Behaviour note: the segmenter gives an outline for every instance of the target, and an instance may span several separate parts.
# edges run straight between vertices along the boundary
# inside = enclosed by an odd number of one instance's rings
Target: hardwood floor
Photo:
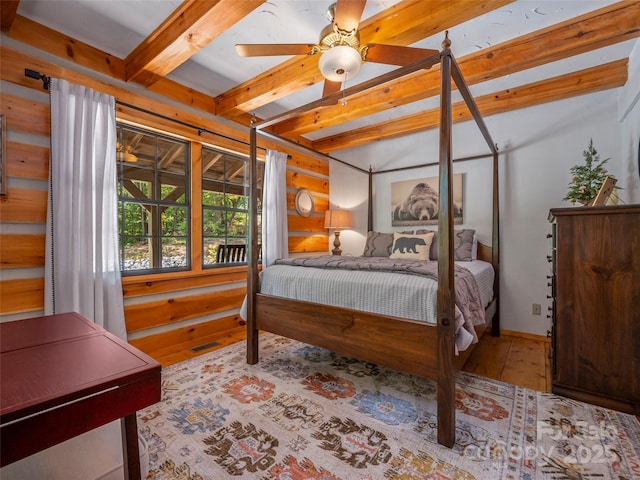
[[[505,332],[499,337],[493,337],[488,334],[484,334],[464,366],[463,370],[472,373],[524,387],[545,392],[551,392],[551,382],[549,352],[549,342],[546,338],[520,334],[513,332]],[[195,351],[188,347],[178,351],[174,350],[166,355],[156,358],[164,367],[223,347],[236,342],[244,341],[246,337],[244,327],[223,332],[219,338],[209,339],[209,347]]]
[[[480,341],[475,347],[464,367],[464,371],[539,391],[546,392],[551,392],[550,349],[550,343],[546,338],[512,332],[508,333],[503,332],[500,337],[493,337],[488,334],[483,335]]]

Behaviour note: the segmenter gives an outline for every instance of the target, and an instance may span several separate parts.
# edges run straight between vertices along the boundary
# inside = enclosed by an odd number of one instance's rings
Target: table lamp
[[[342,251],[340,248],[340,241],[339,237],[341,229],[351,228],[351,211],[340,209],[330,209],[325,212],[325,228],[329,229],[333,228],[335,237],[333,244],[335,248],[331,251],[333,255],[341,255]]]

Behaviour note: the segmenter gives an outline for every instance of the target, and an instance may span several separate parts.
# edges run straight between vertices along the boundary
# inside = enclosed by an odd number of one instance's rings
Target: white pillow
[[[413,234],[411,235],[395,232],[393,245],[389,258],[398,259],[429,260],[429,252],[434,233],[433,232],[425,234]]]

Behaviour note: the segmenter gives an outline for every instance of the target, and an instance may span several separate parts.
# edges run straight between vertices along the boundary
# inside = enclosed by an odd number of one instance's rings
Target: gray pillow
[[[372,231],[368,231],[367,238],[362,256],[381,257],[390,257],[394,241],[394,233],[383,233]],[[404,231],[399,233],[410,235],[414,233],[412,229],[411,231]]]
[[[392,233],[382,233],[373,231],[369,231],[367,235],[363,256],[374,257],[387,257],[391,254],[391,250],[393,245],[394,237]]]
[[[475,229],[461,229],[457,230],[454,230],[454,260],[459,261],[469,261],[473,260],[472,255],[473,238],[475,233]],[[436,231],[431,244],[429,256],[431,260],[438,260],[438,233]],[[416,234],[428,233],[433,230],[423,229],[425,230],[417,230]]]

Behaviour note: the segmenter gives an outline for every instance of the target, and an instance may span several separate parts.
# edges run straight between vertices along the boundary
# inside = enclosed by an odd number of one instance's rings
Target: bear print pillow
[[[391,253],[389,258],[398,259],[429,260],[429,253],[431,244],[433,237],[433,233],[419,234],[415,234],[409,235],[395,232],[394,235],[394,241]]]

